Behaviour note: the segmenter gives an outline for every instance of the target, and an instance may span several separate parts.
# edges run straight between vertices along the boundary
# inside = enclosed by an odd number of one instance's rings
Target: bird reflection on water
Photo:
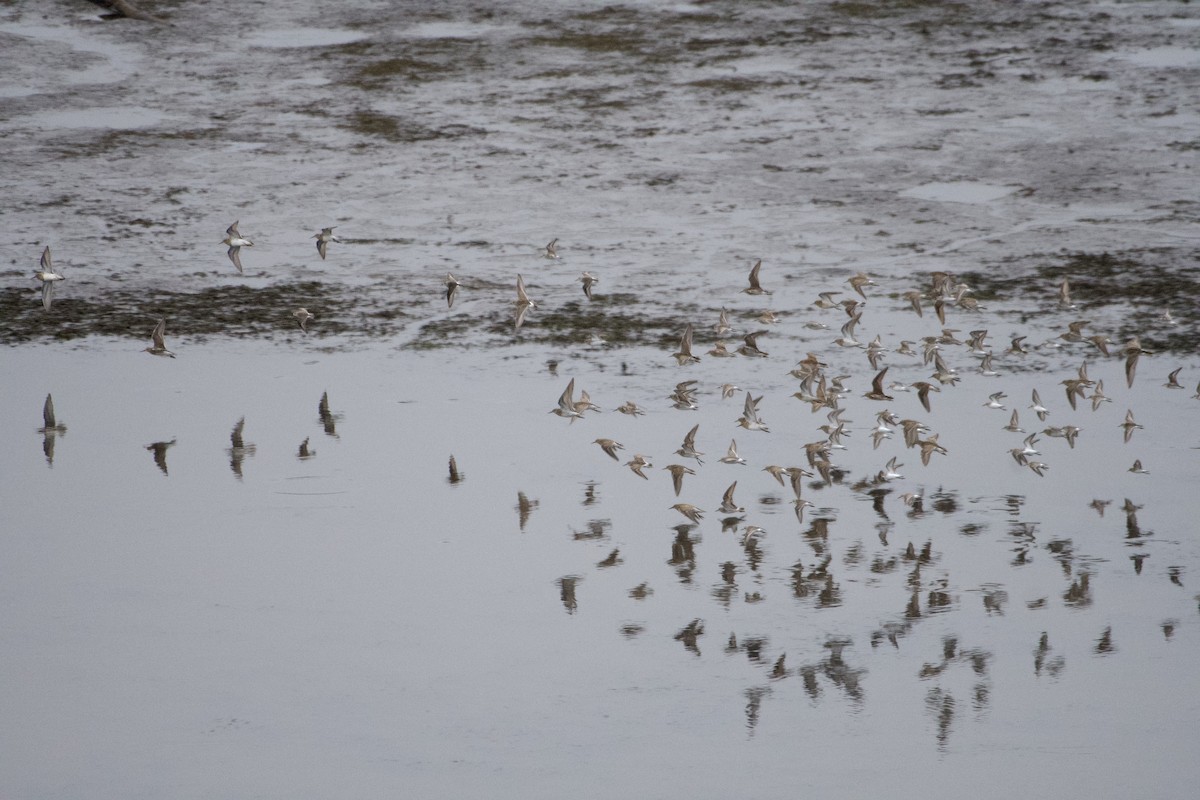
[[[145,449],[151,452],[155,464],[165,476],[169,476],[167,462],[167,452],[169,448],[175,445],[177,440],[173,438],[169,441],[163,441],[155,442],[145,446]]]

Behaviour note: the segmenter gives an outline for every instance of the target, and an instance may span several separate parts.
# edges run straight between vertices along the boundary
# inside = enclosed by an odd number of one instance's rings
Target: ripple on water
[[[934,182],[900,191],[899,196],[944,202],[973,203],[986,203],[1011,194],[1019,188],[966,181],[957,182]]]
[[[250,44],[258,47],[283,49],[290,48],[323,47],[349,44],[370,38],[369,34],[355,31],[317,28],[301,28],[299,29],[279,29],[259,31],[255,36],[248,40]]]
[[[1124,53],[1121,57],[1130,62],[1139,66],[1154,68],[1193,68],[1200,67],[1200,49],[1186,47],[1164,46]]]
[[[168,118],[166,114],[149,108],[134,106],[125,106],[47,111],[39,112],[29,116],[26,121],[30,127],[50,129],[73,128],[106,128],[120,130],[140,129],[154,127]]]

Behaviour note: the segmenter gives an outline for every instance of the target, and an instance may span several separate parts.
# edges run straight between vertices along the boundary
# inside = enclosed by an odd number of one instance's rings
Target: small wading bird
[[[556,408],[550,410],[549,412],[561,417],[570,419],[572,423],[583,416],[582,411],[577,405],[573,398],[575,383],[574,378],[572,378],[565,389],[561,394]]]
[[[758,415],[757,404],[762,398],[753,398],[750,392],[747,392],[743,414],[737,421],[738,425],[750,431],[757,431],[769,432],[769,430]]]
[[[522,275],[518,274],[517,279],[517,300],[515,304],[515,319],[514,332],[520,329],[524,322],[528,311],[536,307],[536,303],[530,299],[526,291],[525,284]]]
[[[675,453],[686,458],[694,458],[699,464],[703,464],[701,457],[704,453],[697,451],[695,447],[695,438],[700,424],[697,424],[686,434],[680,448]]]
[[[744,458],[740,457],[737,450],[736,440],[731,440],[731,443],[728,449],[727,454],[719,459],[722,463],[733,464],[739,464],[744,465],[747,463]]]
[[[329,242],[341,242],[333,232],[335,226],[324,228],[312,237],[316,239],[316,248],[322,260],[326,259],[327,249]]]
[[[614,460],[619,462],[619,458],[616,451],[624,449],[623,445],[613,439],[605,438],[598,438],[593,442],[600,446],[602,450]]]
[[[34,274],[36,279],[42,281],[42,289],[41,296],[44,309],[50,310],[56,282],[65,280],[64,276],[53,269],[50,247],[48,245],[44,250],[40,259],[39,269]]]
[[[446,286],[446,299],[448,308],[452,308],[459,288],[461,284],[451,273],[447,273],[445,282]]]
[[[152,346],[143,350],[153,355],[166,357],[175,358],[175,354],[167,349],[165,345],[165,318],[159,320],[152,332]]]
[[[51,394],[47,394],[43,407],[43,427],[38,430],[39,433],[65,433],[67,429],[65,425],[58,423]]]
[[[237,269],[239,273],[243,273],[243,269],[240,259],[240,248],[244,246],[253,246],[253,242],[243,237],[238,230],[239,221],[236,221],[228,227],[226,231],[227,236],[222,240],[222,244],[228,245],[227,255]]]
[[[771,294],[770,291],[763,289],[760,282],[760,272],[762,263],[761,259],[756,261],[748,276],[749,286],[741,291],[751,295],[758,295]]]
[[[589,301],[593,300],[593,285],[598,282],[598,279],[589,272],[584,271],[580,279],[584,293]]]
[[[691,475],[697,474],[686,466],[675,464],[671,464],[663,469],[671,473],[675,495],[679,496],[682,488],[683,478],[684,474]]]
[[[688,323],[681,337],[679,351],[672,355],[680,366],[698,362],[701,360],[692,354],[692,348],[694,331],[692,323]]]
[[[648,480],[648,476],[642,471],[645,468],[652,468],[653,465],[647,457],[641,454],[635,454],[633,459],[625,464],[636,474],[644,479]]]
[[[687,518],[694,523],[698,523],[702,518],[705,512],[691,504],[685,503],[678,503],[670,507],[678,511]]]
[[[314,316],[304,308],[300,308],[293,312],[293,316],[297,321],[301,330],[307,334],[307,329],[306,327],[308,320],[313,319]]]

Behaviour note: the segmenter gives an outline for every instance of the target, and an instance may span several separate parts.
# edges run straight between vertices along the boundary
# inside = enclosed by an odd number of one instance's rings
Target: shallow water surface
[[[11,64],[0,121],[7,148],[0,405],[10,423],[0,434],[0,683],[0,794],[13,797],[412,796],[562,797],[570,792],[704,797],[934,793],[1187,797],[1200,776],[1190,744],[1200,713],[1192,667],[1200,653],[1197,349],[1195,151],[1194,9],[1177,3],[1004,5],[832,3],[344,3],[332,21],[326,6],[298,0],[268,6],[144,3],[173,26],[96,19],[82,2],[0,10],[0,49]],[[806,455],[837,426],[790,371],[811,352],[842,384],[843,437],[830,445],[826,475]],[[923,462],[899,431],[872,443],[883,410],[922,423],[945,451]],[[855,338],[886,347],[877,370],[861,346],[835,344],[848,313],[814,305],[823,290],[862,302]],[[935,337],[949,373],[925,410],[909,384],[935,380],[921,355],[923,337]],[[728,309],[730,352],[756,331],[765,357],[712,357],[720,311]],[[47,312],[31,274],[45,245],[64,277]],[[550,413],[570,380],[601,409],[573,422]],[[804,466],[802,515],[766,465]],[[929,289],[938,271],[969,287],[937,317]],[[234,219],[249,239],[238,274],[219,240]],[[160,317],[174,360],[141,353]],[[537,305],[514,332],[517,274]],[[700,362],[680,367],[673,356],[689,323]],[[1137,335],[1144,353],[1130,386],[1121,347]],[[769,433],[737,426],[749,391]],[[1042,476],[1009,455],[1029,433]],[[694,380],[696,409],[673,408],[669,393]],[[311,236],[330,224],[340,237],[322,261]],[[676,453],[693,425],[703,464]],[[743,293],[758,258],[765,295]],[[887,401],[864,397],[882,367]],[[444,299],[447,272],[462,282],[453,308]],[[677,497],[665,466],[689,466]],[[862,270],[875,281],[858,296],[847,279]],[[290,314],[302,305],[315,315],[303,334]],[[1087,378],[1072,409],[1062,382]],[[580,290],[584,270],[599,278],[591,301]],[[58,419],[47,429],[40,412],[49,393]],[[746,464],[721,463],[732,439]],[[1045,429],[1079,427],[1073,445]],[[733,482],[735,512],[717,510]],[[594,440],[622,443],[613,461]],[[647,455],[646,480],[626,466]],[[673,504],[704,510],[693,524]],[[1003,430],[1014,408],[1024,433]],[[904,293],[923,292],[921,317]],[[899,477],[877,477],[893,456]],[[615,413],[631,400],[645,416]]]

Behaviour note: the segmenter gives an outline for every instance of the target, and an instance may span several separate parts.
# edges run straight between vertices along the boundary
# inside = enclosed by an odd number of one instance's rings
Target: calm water
[[[917,797],[969,783],[978,797],[1068,794],[1186,797],[1199,776],[1190,742],[1200,716],[1193,666],[1200,655],[1197,414],[1195,133],[1196,13],[1186,5],[1059,3],[1041,9],[919,6],[899,12],[866,4],[349,4],[332,21],[313,3],[153,7],[176,26],[97,21],[86,6],[0,9],[0,121],[7,161],[0,403],[0,653],[0,794],[15,797],[560,797],[568,793],[777,797],[808,791]],[[930,413],[907,391],[884,403],[863,398],[875,373],[862,349],[832,344],[847,315],[811,304],[861,269],[874,276],[856,337],[890,347],[942,331],[987,329],[997,376],[983,376],[967,347],[942,345],[961,382],[932,395]],[[789,370],[810,351],[846,380],[846,430],[831,482],[806,479],[804,520],[764,465],[808,465],[803,446],[826,437]],[[983,310],[917,317],[901,297],[941,269],[972,283]],[[875,415],[885,408],[928,425],[948,452],[925,465],[899,434],[872,448]],[[1138,333],[1147,351],[1129,388],[1122,358],[1058,338],[1076,318],[1119,343]],[[1078,443],[1041,435],[1042,478],[1009,457],[1024,435],[1001,430],[1014,407],[1026,430],[1080,426]],[[731,311],[730,350],[758,328],[767,358],[709,358],[720,309]],[[1114,402],[1071,410],[1061,384],[1084,364]],[[47,243],[67,277],[47,313],[29,276]],[[549,413],[570,378],[603,410],[572,424]],[[887,382],[930,380],[921,359],[886,353]],[[250,240],[239,277],[219,241],[234,218]],[[538,304],[517,336],[510,328],[518,272]],[[695,324],[698,364],[680,368],[671,357],[686,322]],[[746,390],[757,397],[770,434],[737,428]],[[139,353],[162,315],[175,360]],[[680,380],[697,380],[697,410],[675,410],[666,396]],[[343,237],[321,261],[309,236],[329,224]],[[725,528],[719,499],[734,480],[741,521]],[[673,455],[694,424],[704,465]],[[39,431],[47,392],[66,431]],[[741,293],[755,258],[769,297]],[[1055,288],[1069,275],[1077,309],[1058,309]],[[297,304],[317,315],[306,337],[289,317]],[[464,282],[453,310],[443,298],[447,270]],[[652,459],[644,481],[622,465],[638,452]],[[680,501],[708,512],[694,527],[670,506]],[[663,466],[690,465],[678,498]],[[869,482],[893,455],[904,478]],[[601,278],[591,304],[579,289],[584,269]],[[618,463],[592,442],[601,436],[624,443]],[[733,437],[747,465],[718,463]],[[1035,388],[1051,413],[1042,423],[1028,407]],[[1120,424],[1130,408],[1141,426],[1126,443]],[[540,258],[539,247],[557,236],[561,260]],[[614,413],[627,400],[647,410],[641,419]],[[244,417],[243,448],[234,452],[229,432]],[[1003,353],[1022,334],[1030,355]],[[1163,387],[1178,366],[1184,391]],[[923,492],[922,512],[899,500]],[[983,407],[1000,390],[1006,410]]]

